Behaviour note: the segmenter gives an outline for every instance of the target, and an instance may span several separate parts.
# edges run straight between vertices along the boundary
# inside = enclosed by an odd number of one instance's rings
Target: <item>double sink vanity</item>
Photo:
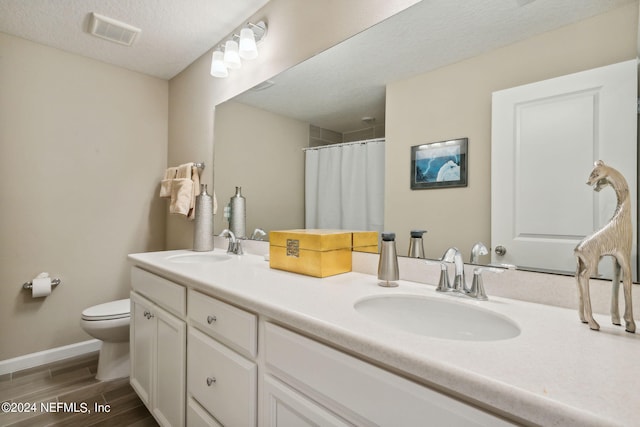
[[[400,279],[398,288],[381,288],[372,272],[377,262],[377,254],[354,254],[354,271],[322,279],[271,269],[263,255],[231,255],[218,248],[212,252],[170,251],[129,255],[132,268],[131,384],[161,425],[230,426],[378,425],[382,426],[465,425],[503,426],[508,425],[581,426],[636,425],[640,422],[640,337],[612,324],[606,316],[597,316],[603,328],[596,333],[580,322],[575,310],[498,297],[489,293],[489,301],[477,301],[436,292],[435,280],[425,279],[426,284]],[[403,260],[418,269],[439,272],[421,260]]]

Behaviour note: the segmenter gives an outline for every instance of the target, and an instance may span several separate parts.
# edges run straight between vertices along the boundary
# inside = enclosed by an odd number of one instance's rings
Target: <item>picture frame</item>
[[[423,189],[467,187],[467,173],[468,137],[449,140],[413,146],[411,148],[411,190]]]

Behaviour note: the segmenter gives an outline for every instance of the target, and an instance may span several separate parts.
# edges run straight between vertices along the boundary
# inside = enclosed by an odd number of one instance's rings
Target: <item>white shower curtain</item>
[[[315,228],[383,231],[384,209],[384,139],[362,141],[305,149],[305,228]]]

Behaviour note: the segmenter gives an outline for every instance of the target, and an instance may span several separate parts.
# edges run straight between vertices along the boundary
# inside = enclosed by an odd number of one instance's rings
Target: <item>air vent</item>
[[[91,13],[91,17],[89,27],[89,32],[93,35],[122,45],[131,46],[134,42],[141,31],[140,29],[119,21],[96,13]]]

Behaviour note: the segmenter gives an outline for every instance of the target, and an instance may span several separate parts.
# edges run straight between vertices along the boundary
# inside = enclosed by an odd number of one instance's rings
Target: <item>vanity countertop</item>
[[[608,316],[594,315],[602,328],[597,333],[581,323],[575,310],[489,296],[490,300],[482,302],[439,294],[433,286],[400,280],[397,288],[381,288],[375,276],[352,272],[321,279],[271,269],[262,256],[250,255],[234,256],[228,261],[213,263],[177,263],[166,261],[169,256],[195,253],[185,250],[134,254],[128,257],[133,264],[192,288],[236,304],[412,379],[497,413],[502,413],[517,422],[550,426],[640,426],[640,334],[625,333],[624,327],[612,325]],[[456,300],[463,304],[476,305],[508,317],[518,324],[522,333],[515,338],[497,341],[461,341],[432,338],[398,330],[367,319],[352,307],[361,298],[387,294],[408,294]]]

